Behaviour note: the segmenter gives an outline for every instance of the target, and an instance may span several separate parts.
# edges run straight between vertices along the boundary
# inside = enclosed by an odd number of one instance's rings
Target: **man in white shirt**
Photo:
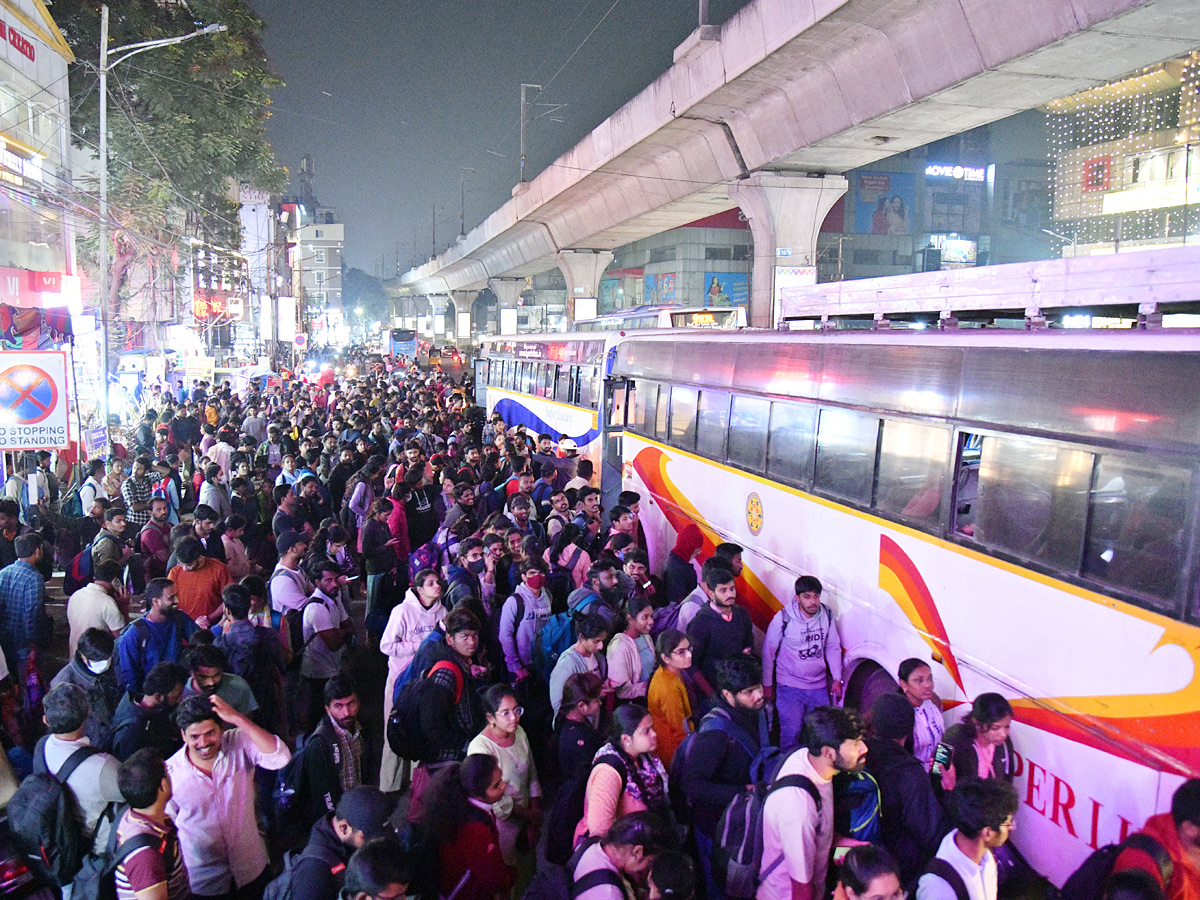
[[[79,495],[82,510],[86,513],[90,511],[95,499],[111,499],[102,482],[105,472],[105,464],[103,459],[91,460],[88,466],[89,474],[80,488]]]
[[[308,547],[308,539],[305,534],[297,532],[286,532],[278,537],[276,544],[279,557],[279,561],[268,582],[268,593],[272,609],[280,613],[302,608],[312,592],[312,585],[308,577],[299,567]]]
[[[69,597],[67,605],[67,616],[69,627],[68,654],[73,657],[81,635],[90,628],[97,628],[110,632],[114,638],[119,637],[126,625],[126,619],[118,604],[118,600],[128,604],[128,594],[121,580],[123,566],[117,561],[109,558],[96,566],[93,581],[81,588]]]
[[[217,896],[260,896],[270,876],[268,851],[258,829],[255,811],[255,766],[272,772],[283,768],[291,757],[286,744],[231,708],[221,697],[196,695],[185,699],[175,714],[185,745],[166,762],[174,793],[165,810],[177,826],[193,898]]]
[[[302,624],[303,649],[300,671],[308,690],[307,715],[304,724],[306,733],[314,727],[324,711],[324,688],[327,681],[339,673],[339,653],[353,633],[353,624],[340,600],[339,570],[333,563],[324,562],[316,564],[310,573],[314,580],[314,591],[303,609]]]
[[[958,785],[949,796],[949,815],[956,827],[943,839],[934,859],[918,882],[916,900],[955,900],[958,895],[953,882],[959,880],[970,900],[997,900],[997,869],[993,852],[1007,841],[1015,825],[1014,818],[1018,808],[1018,794],[1011,784],[997,779],[971,779]]]
[[[118,784],[119,762],[115,757],[92,748],[89,740],[84,734],[89,713],[89,700],[83,688],[73,683],[65,683],[54,688],[44,697],[43,716],[49,734],[39,745],[41,749],[35,752],[35,772],[44,761],[45,770],[55,776],[81,747],[91,751],[65,779],[74,794],[84,819],[84,834],[96,836],[93,846],[103,848],[107,843],[112,823],[108,818],[100,820],[109,803],[124,803]],[[63,900],[71,900],[71,884],[62,889]]]
[[[867,750],[862,722],[854,711],[834,707],[818,707],[806,718],[800,737],[800,747],[785,760],[763,806],[763,844],[761,882],[756,895],[757,900],[822,900],[833,841],[834,797],[831,779],[839,772],[856,772],[864,767]],[[803,776],[815,789],[816,797],[802,784],[782,781],[793,776]]]

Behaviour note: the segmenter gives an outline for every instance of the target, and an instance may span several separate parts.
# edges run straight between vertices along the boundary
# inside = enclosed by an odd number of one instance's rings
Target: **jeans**
[[[785,753],[799,744],[799,735],[807,712],[817,707],[830,705],[830,696],[827,688],[811,689],[803,689],[777,684],[776,689],[776,705],[780,722],[780,738],[781,748]]]

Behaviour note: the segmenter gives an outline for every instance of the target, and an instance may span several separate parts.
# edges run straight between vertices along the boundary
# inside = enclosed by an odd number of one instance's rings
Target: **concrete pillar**
[[[502,334],[501,321],[503,316],[501,311],[505,309],[515,309],[521,292],[526,288],[526,278],[491,278],[488,283],[498,302],[497,318],[495,334]]]
[[[754,243],[754,253],[749,323],[755,327],[772,327],[778,322],[779,308],[775,278],[777,267],[812,267],[814,284],[818,231],[828,211],[847,189],[847,181],[843,176],[829,175],[822,177],[765,172],[756,172],[729,187],[729,198],[740,206],[750,224]]]
[[[575,302],[580,298],[598,298],[598,289],[602,274],[615,257],[611,251],[586,250],[562,250],[557,253],[558,265],[564,275],[567,288],[566,305],[568,325],[575,321]]]
[[[457,344],[465,341],[469,344],[472,336],[470,326],[464,334],[459,327],[462,313],[466,312],[469,318],[474,303],[480,292],[476,290],[456,290],[451,292],[456,312],[456,321],[452,324]]]

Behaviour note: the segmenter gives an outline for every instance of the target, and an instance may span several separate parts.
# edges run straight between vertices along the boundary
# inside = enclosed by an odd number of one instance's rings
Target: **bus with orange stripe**
[[[691,521],[702,528],[706,557],[724,540],[745,547],[738,596],[763,630],[800,573],[819,576],[838,621],[846,654],[847,701],[866,706],[879,691],[895,690],[898,663],[914,655],[930,660],[949,715],[982,692],[999,691],[1013,704],[1021,802],[1016,844],[1036,869],[1059,885],[1092,849],[1116,841],[1164,808],[1183,778],[1200,776],[1200,648],[1197,525],[1200,454],[1200,336],[1177,331],[962,331],[939,332],[775,332],[635,334],[614,341],[598,430],[620,460],[622,487],[638,491],[654,570],[660,572],[678,531]]]

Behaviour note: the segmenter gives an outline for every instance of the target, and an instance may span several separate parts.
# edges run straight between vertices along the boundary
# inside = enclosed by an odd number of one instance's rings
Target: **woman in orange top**
[[[647,697],[648,709],[658,736],[657,752],[665,767],[669,770],[675,750],[692,729],[690,718],[692,713],[688,692],[681,673],[692,666],[692,650],[689,638],[678,630],[668,629],[658,637],[656,648],[660,663],[650,681]]]

